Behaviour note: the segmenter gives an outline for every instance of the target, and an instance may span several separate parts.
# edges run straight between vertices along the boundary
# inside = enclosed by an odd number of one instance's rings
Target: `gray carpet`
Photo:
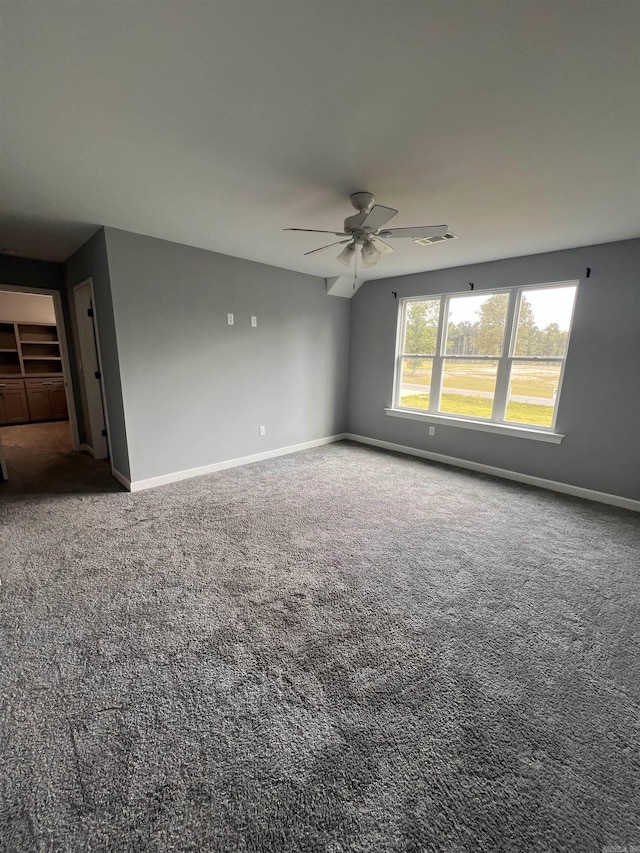
[[[640,518],[626,512],[347,443],[337,444],[132,495],[110,480],[107,465],[65,451],[63,425],[1,430],[15,480],[0,485],[2,670],[0,832],[2,851],[327,851],[555,851],[627,850],[640,843]]]

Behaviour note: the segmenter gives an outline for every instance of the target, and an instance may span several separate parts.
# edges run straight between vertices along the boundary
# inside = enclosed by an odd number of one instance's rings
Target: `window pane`
[[[448,413],[480,418],[491,418],[497,373],[497,361],[482,361],[463,359],[445,359],[444,366],[440,411]]]
[[[509,421],[547,427],[551,427],[560,377],[561,363],[555,362],[534,361],[536,362],[516,362],[512,365],[505,419]]]
[[[495,293],[456,297],[449,299],[449,313],[447,331],[446,353],[453,355],[487,355],[498,356],[502,354],[509,293]]]
[[[529,289],[522,293],[518,317],[516,344],[514,354],[518,356],[564,356],[567,348],[569,329],[576,292],[576,286],[553,288]]]
[[[403,358],[401,387],[400,394],[400,406],[412,408],[429,409],[429,400],[433,359]]]
[[[440,298],[406,303],[404,353],[435,354],[440,307]]]

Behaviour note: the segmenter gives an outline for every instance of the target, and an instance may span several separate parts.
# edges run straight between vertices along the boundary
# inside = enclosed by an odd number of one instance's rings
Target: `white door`
[[[93,290],[91,281],[86,281],[74,287],[75,304],[79,338],[82,378],[87,406],[86,443],[95,459],[108,458],[108,447],[107,443],[99,355],[96,338]]]

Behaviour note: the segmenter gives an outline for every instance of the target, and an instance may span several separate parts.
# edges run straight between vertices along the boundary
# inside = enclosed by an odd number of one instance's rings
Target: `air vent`
[[[451,232],[447,232],[445,235],[436,237],[416,239],[414,242],[425,246],[446,241],[448,240],[457,239],[459,236]]]

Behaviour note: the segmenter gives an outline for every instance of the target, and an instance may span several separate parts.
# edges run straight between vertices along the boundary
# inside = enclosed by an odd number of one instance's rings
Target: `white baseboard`
[[[632,499],[546,479],[458,458],[354,434],[348,433],[344,436],[348,440],[430,460],[487,474],[498,477],[594,501],[640,512],[640,501]]]
[[[243,457],[236,458],[203,466],[141,480],[130,481],[114,470],[113,474],[130,492],[135,492],[222,470],[249,464],[280,456],[298,452],[342,440],[348,436],[343,433],[327,437]]]
[[[81,443],[78,448],[80,452],[84,451],[88,452],[91,456],[95,458],[95,455],[93,450],[91,446],[85,443]]]

